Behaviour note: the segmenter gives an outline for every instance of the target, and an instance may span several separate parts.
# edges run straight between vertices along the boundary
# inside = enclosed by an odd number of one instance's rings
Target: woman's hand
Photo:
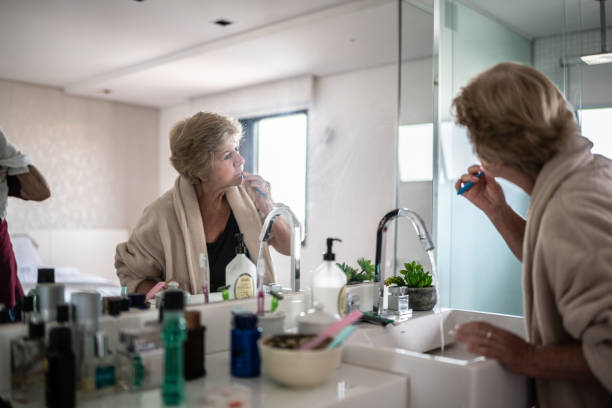
[[[490,219],[500,215],[507,205],[503,191],[499,183],[492,177],[486,174],[481,166],[477,165],[473,165],[468,168],[468,173],[461,176],[455,185],[455,189],[458,191],[464,183],[472,182],[473,186],[467,191],[461,195],[469,200],[486,214]],[[476,176],[480,172],[484,172],[480,178]]]
[[[270,183],[263,179],[261,176],[244,172],[245,178],[243,183],[246,188],[247,192],[253,201],[254,201],[262,219],[272,210],[274,204],[271,197],[271,190]]]
[[[462,325],[451,331],[456,341],[467,343],[468,350],[473,353],[496,359],[508,370],[527,376],[533,376],[535,367],[534,360],[535,346],[527,342],[520,337],[508,331],[485,322],[477,321],[473,321]]]

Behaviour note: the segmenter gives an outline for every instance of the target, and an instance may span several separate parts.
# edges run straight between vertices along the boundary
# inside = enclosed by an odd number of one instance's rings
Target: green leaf
[[[375,267],[372,263],[370,259],[360,258],[356,261],[361,269],[361,274],[363,274],[364,275],[363,280],[371,280],[371,282],[374,278],[375,272]]]
[[[386,286],[390,286],[394,285],[399,286],[406,286],[406,282],[404,280],[401,276],[394,276],[387,278],[384,282]]]
[[[404,269],[399,272],[403,275],[408,287],[412,287],[416,288],[427,287],[432,286],[433,279],[431,274],[427,272],[424,272],[423,266],[416,261],[412,261],[414,262],[404,264]]]

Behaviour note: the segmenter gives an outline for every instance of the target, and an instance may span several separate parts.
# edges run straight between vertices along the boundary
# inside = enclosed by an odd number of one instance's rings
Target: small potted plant
[[[423,266],[414,260],[413,262],[404,264],[404,269],[400,270],[400,275],[391,277],[385,280],[385,285],[391,287],[407,287],[406,293],[409,297],[409,307],[415,311],[428,311],[433,309],[437,301],[436,289],[433,285],[433,279],[431,273],[424,271]]]
[[[337,266],[342,270],[343,270],[347,277],[347,284],[349,285],[363,283],[367,281],[373,281],[374,277],[374,272],[375,268],[371,261],[365,258],[361,258],[357,260],[358,266],[359,264],[359,269],[352,267],[345,263],[337,263]]]

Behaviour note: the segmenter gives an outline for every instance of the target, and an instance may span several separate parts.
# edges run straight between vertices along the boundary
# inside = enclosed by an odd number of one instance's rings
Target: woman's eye
[[[233,153],[228,153],[225,157],[226,160],[231,159],[233,155]]]

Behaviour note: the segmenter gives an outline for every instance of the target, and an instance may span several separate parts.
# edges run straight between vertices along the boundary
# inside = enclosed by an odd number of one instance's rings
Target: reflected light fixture
[[[580,59],[584,62],[589,65],[595,65],[608,63],[612,63],[612,52],[607,52],[606,35],[606,21],[605,4],[606,0],[594,0],[600,2],[600,22],[601,44],[601,52],[596,54],[586,55],[581,56]]]

